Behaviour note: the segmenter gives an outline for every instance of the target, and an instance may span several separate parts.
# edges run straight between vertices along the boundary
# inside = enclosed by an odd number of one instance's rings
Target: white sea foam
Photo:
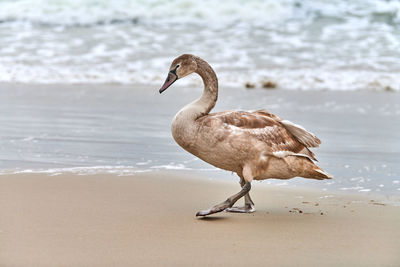
[[[65,173],[71,173],[80,175],[99,174],[107,174],[128,175],[132,175],[136,173],[148,172],[149,170],[144,169],[140,169],[130,166],[90,166],[86,167],[82,167],[60,168],[38,169],[27,169],[17,170],[19,169],[11,170],[0,170],[0,175],[15,174],[38,174],[59,175]]]
[[[141,83],[158,85],[164,81],[171,59],[183,53],[194,53],[208,60],[215,68],[223,85],[242,86],[247,82],[254,82],[259,88],[264,81],[274,81],[278,88],[304,90],[400,90],[400,26],[400,3],[395,1],[384,1],[360,0],[348,2],[339,0],[327,1],[305,1],[287,0],[283,1],[259,0],[244,2],[238,0],[218,1],[173,0],[165,2],[156,1],[66,0],[57,1],[45,0],[0,1],[0,35],[2,42],[0,49],[0,82],[45,83]],[[177,85],[200,84],[199,78],[180,80]]]
[[[170,163],[171,164],[162,165],[152,166],[151,169],[157,169],[174,170],[191,170],[193,169],[189,168],[182,164],[178,164]]]
[[[29,168],[19,169],[0,169],[0,175],[21,174],[45,174],[53,176],[69,173],[80,175],[107,174],[115,174],[120,176],[129,175],[133,175],[139,173],[162,170],[170,170],[183,171],[187,170],[206,171],[216,171],[216,168],[198,168],[194,169],[186,166],[182,164],[178,164],[170,163],[170,164],[150,166],[147,168],[140,168],[132,166],[94,166],[76,167],[54,168],[35,168],[27,169]],[[135,164],[138,165],[143,165],[141,164]]]
[[[358,192],[369,192],[372,190],[370,189],[362,189],[358,190]]]

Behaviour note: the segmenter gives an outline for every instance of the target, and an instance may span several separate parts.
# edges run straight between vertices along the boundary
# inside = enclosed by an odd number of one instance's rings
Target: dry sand
[[[94,175],[83,176],[68,174],[53,176],[34,174],[0,176],[0,266],[233,266],[400,266],[400,207],[385,205],[378,199],[332,194],[325,198],[326,192],[274,187],[253,183],[252,195],[258,212],[251,214],[220,213],[203,219],[194,218],[196,211],[207,208],[239,190],[239,186],[236,182],[208,181],[173,173],[154,172],[132,176]]]

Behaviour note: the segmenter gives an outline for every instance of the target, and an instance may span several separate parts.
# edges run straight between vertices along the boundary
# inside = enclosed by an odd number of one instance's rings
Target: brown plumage
[[[209,113],[216,103],[218,96],[218,83],[216,75],[208,63],[198,57],[186,54],[175,59],[171,65],[169,75],[160,92],[165,90],[178,79],[195,72],[201,76],[205,85],[203,95],[197,100],[181,109],[174,118],[172,125],[172,134],[177,143],[186,150],[205,161],[219,168],[236,172],[241,179],[242,190],[225,202],[215,206],[209,210],[200,212],[196,215],[205,216],[229,208],[229,211],[244,212],[250,212],[254,211],[253,203],[248,193],[250,189],[250,184],[253,179],[260,180],[271,178],[286,179],[298,176],[315,179],[328,179],[332,177],[314,164],[315,156],[308,147],[318,147],[321,142],[317,137],[300,126],[286,120],[282,120],[277,116],[265,110],[260,110],[252,112],[238,111],[227,111],[215,113]],[[245,206],[241,208],[230,208],[241,196],[245,196]]]
[[[226,135],[234,134],[234,130],[241,131],[265,143],[269,152],[289,151],[295,153],[302,153],[316,160],[314,155],[301,140],[298,140],[285,126],[280,118],[275,115],[270,113],[265,110],[259,110],[254,112],[236,111],[228,111],[209,114],[201,117],[196,121],[209,128],[212,124],[220,124],[224,125],[223,129],[226,129]],[[315,137],[316,142],[319,144],[320,140]]]

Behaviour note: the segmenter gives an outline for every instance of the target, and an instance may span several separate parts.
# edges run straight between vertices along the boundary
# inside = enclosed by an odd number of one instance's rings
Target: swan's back
[[[308,148],[320,145],[320,140],[311,133],[307,131],[302,127],[294,124],[288,121],[283,121],[277,116],[264,110],[259,110],[254,112],[236,111],[228,111],[209,114],[199,118],[197,121],[201,126],[199,131],[213,131],[216,138],[215,142],[224,142],[233,148],[239,146],[239,150],[243,143],[254,146],[259,151],[253,151],[253,154],[257,152],[276,157],[281,158],[288,156],[298,156],[307,157],[315,160],[315,156]]]

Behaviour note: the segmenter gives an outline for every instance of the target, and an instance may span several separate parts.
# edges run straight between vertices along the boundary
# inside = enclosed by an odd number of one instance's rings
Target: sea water
[[[199,172],[205,177],[239,181],[237,175],[217,169],[180,148],[172,138],[170,127],[172,119],[178,110],[201,94],[202,87],[179,87],[174,85],[161,95],[157,92],[160,86],[119,85],[0,85],[0,174],[25,173],[45,173],[53,175],[68,172],[81,174],[102,173],[112,173],[120,175],[130,175],[142,172],[168,170]],[[266,180],[263,184],[314,187],[324,190],[342,190],[347,192],[374,193],[385,194],[389,196],[400,195],[400,94],[392,92],[353,91],[349,92],[326,92],[249,89],[221,85],[219,101],[215,107],[216,111],[232,109],[242,110],[257,109],[267,109],[281,117],[301,125],[318,136],[322,141],[321,147],[313,149],[321,167],[333,175],[335,179],[322,181],[299,178],[286,181],[278,180]]]
[[[191,53],[201,56],[215,67],[221,82],[233,86],[241,86],[249,82],[258,86],[267,80],[275,83],[279,88],[297,90],[400,90],[400,2],[385,0],[356,0],[352,1],[336,0],[299,1],[295,0],[254,0],[250,1],[232,0],[222,1],[172,0],[168,1],[148,0],[1,0],[0,5],[0,82],[45,83],[132,83],[159,84],[165,77],[165,71],[172,59],[183,53]],[[199,80],[187,79],[184,83],[188,84],[199,83]]]

